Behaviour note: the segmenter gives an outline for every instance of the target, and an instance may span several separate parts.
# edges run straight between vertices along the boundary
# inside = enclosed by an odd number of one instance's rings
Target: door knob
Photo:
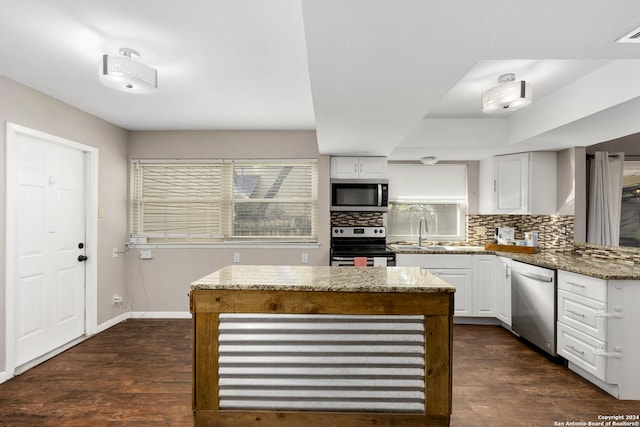
[[[82,262],[87,260],[88,258],[87,256],[83,255],[79,255],[77,259],[78,259],[79,262]]]

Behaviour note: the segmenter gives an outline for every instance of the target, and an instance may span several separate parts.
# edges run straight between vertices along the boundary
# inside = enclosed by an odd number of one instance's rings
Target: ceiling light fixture
[[[509,73],[500,76],[498,79],[498,85],[489,89],[482,94],[482,111],[486,113],[503,113],[513,111],[526,106],[532,102],[532,86],[523,80],[515,81],[515,74]]]
[[[154,69],[142,63],[135,60],[140,57],[139,53],[133,49],[125,48],[121,48],[119,52],[121,56],[112,56],[105,54],[101,57],[99,72],[99,78],[101,82],[107,86],[120,91],[132,93],[150,93],[157,90],[157,71]]]
[[[425,165],[434,165],[438,162],[438,158],[435,156],[426,156],[428,157],[424,157],[420,158],[420,161]]]

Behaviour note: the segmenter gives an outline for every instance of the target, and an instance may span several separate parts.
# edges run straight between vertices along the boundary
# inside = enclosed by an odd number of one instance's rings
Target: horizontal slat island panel
[[[219,320],[219,391],[220,409],[357,411],[396,412],[413,412],[420,413],[424,411],[424,316],[293,315],[221,314]]]

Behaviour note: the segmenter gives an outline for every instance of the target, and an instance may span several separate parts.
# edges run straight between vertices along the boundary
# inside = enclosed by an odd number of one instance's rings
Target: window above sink
[[[415,241],[417,245],[420,218],[425,218],[426,224],[426,230],[423,229],[423,247],[433,247],[429,242],[450,241],[465,241],[465,229],[466,200],[459,200],[433,201],[390,201],[387,216],[387,241],[391,243],[401,241]]]

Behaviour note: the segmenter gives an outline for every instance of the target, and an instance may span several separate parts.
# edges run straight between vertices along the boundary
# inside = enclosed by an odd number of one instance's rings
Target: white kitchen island
[[[235,426],[295,426],[310,425],[355,426],[369,425],[382,426],[400,425],[405,426],[448,425],[451,412],[451,333],[454,287],[422,269],[407,267],[329,267],[241,266],[234,265],[222,269],[193,283],[191,297],[194,339],[193,398],[194,421],[196,425]]]

